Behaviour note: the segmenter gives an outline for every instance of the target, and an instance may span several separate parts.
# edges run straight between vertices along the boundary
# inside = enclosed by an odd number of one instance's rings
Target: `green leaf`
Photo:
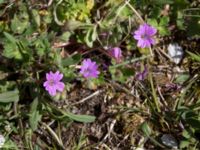
[[[159,26],[168,26],[169,21],[169,17],[165,16],[161,18],[160,21]]]
[[[67,58],[66,58],[62,60],[62,64],[64,67],[67,66],[73,65],[79,63],[82,57],[81,54],[76,54],[71,57]]]
[[[92,41],[95,41],[97,38],[97,26],[94,26],[93,31],[91,37]]]
[[[5,92],[0,94],[0,102],[2,103],[6,103],[15,102],[19,100],[19,91],[18,90],[14,90],[14,91]]]
[[[26,29],[28,25],[28,21],[23,21],[19,19],[17,15],[15,15],[13,20],[12,18],[11,24],[11,28],[14,33],[16,33],[20,34]]]
[[[152,132],[151,133],[151,128],[149,126],[146,122],[144,122],[141,127],[141,128],[145,135],[149,137],[150,136]]]
[[[93,42],[97,39],[97,34],[96,27],[98,26],[94,26],[94,27],[88,30],[85,38],[85,41],[88,46],[91,47],[93,46]]]
[[[147,23],[157,28],[158,27],[158,23],[156,19],[149,19],[148,18]]]
[[[8,40],[12,43],[15,44],[17,41],[17,39],[13,36],[10,34],[6,32],[3,33]]]
[[[191,52],[187,51],[186,51],[190,56],[193,60],[200,62],[200,54],[195,54]]]
[[[186,130],[183,130],[182,135],[184,137],[187,139],[190,139],[191,137],[190,133]]]
[[[58,38],[65,42],[69,41],[69,39],[71,35],[71,33],[67,31],[68,32],[65,32]]]
[[[39,28],[40,25],[40,16],[37,10],[33,9],[32,12],[35,22]]]
[[[93,122],[95,121],[95,117],[94,116],[86,115],[79,115],[73,114],[69,112],[66,112],[66,117],[67,115],[70,119],[80,122],[88,123]]]
[[[161,36],[165,36],[170,34],[170,32],[167,27],[161,26],[158,27],[159,33]]]
[[[188,75],[190,74],[184,74],[180,75],[176,78],[175,83],[177,83],[181,84],[188,80],[190,76]]]
[[[42,116],[39,112],[37,108],[38,108],[38,99],[37,98],[32,102],[31,107],[31,109],[29,115],[29,122],[31,127],[33,131],[37,129],[38,124],[41,119]]]
[[[75,20],[68,20],[65,25],[65,29],[69,31],[73,31],[77,29],[82,26],[86,26],[87,25],[79,21]]]
[[[8,42],[4,44],[4,48],[3,55],[4,56],[8,58],[14,58],[18,60],[21,60],[23,58],[21,53],[19,51],[17,44],[12,43]]]
[[[180,144],[180,148],[183,149],[188,147],[190,143],[190,141],[184,140],[185,141],[181,141]]]

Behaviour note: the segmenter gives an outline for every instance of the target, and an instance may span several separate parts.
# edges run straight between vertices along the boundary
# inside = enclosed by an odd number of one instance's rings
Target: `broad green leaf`
[[[80,54],[76,54],[76,55],[71,56],[73,57],[66,58],[62,60],[62,65],[65,66],[75,65],[75,64],[79,63],[82,57]]]
[[[16,33],[20,34],[26,29],[28,25],[28,21],[24,21],[23,19],[23,21],[19,19],[17,15],[15,15],[13,20],[12,18],[11,24],[11,28],[14,33]]]
[[[71,35],[71,33],[67,31],[68,32],[65,32],[59,37],[61,40],[65,42],[69,41],[69,39]]]
[[[4,32],[5,37],[10,41],[10,42],[15,44],[17,41],[17,39],[13,36],[10,34],[6,32]]]
[[[149,24],[157,28],[158,27],[158,23],[156,19],[149,19],[147,20],[148,24]]]
[[[168,26],[169,21],[169,17],[165,16],[161,18],[160,21],[159,25],[162,26]]]
[[[180,144],[180,149],[183,149],[188,147],[190,143],[190,141],[184,140],[185,141],[181,141]]]
[[[37,98],[35,99],[34,100],[31,105],[31,108],[29,116],[29,122],[31,127],[33,131],[37,129],[38,124],[41,119],[42,116],[39,112],[37,108],[38,108],[38,99]]]
[[[69,112],[66,112],[66,117],[67,115],[70,119],[80,122],[88,123],[93,122],[95,121],[95,117],[94,116],[86,115],[79,115],[73,114]]]
[[[161,36],[165,36],[170,34],[170,32],[167,27],[161,26],[158,27],[159,33]]]
[[[150,136],[152,132],[151,133],[151,128],[149,126],[146,122],[144,122],[141,127],[141,128],[145,135],[149,137]]]
[[[8,58],[16,58],[14,59],[21,60],[23,58],[21,53],[19,51],[17,44],[11,43],[7,42],[9,43],[5,43],[4,46],[3,56],[7,57]]]
[[[32,12],[35,22],[39,28],[40,25],[40,16],[37,10],[33,9]]]
[[[190,74],[184,74],[180,75],[176,78],[175,83],[177,83],[181,84],[188,80],[190,76],[188,75]]]
[[[187,139],[190,139],[191,137],[190,133],[186,130],[183,130],[182,135],[184,137]]]
[[[15,91],[11,91],[5,92],[0,94],[0,102],[2,103],[6,103],[15,102],[19,100],[19,91],[17,90],[13,90]]]

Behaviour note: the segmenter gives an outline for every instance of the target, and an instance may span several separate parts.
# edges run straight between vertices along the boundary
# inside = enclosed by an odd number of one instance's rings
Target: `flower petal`
[[[48,85],[48,81],[45,81],[43,84],[44,87],[47,87]]]
[[[51,96],[55,96],[56,94],[56,89],[54,87],[50,87],[48,91]]]
[[[63,91],[65,86],[63,82],[58,82],[56,85],[56,89],[61,92]]]

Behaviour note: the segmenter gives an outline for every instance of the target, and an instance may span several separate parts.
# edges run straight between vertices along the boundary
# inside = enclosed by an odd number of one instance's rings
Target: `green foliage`
[[[67,133],[61,133],[72,127],[73,123],[80,125],[95,122],[95,126],[105,118],[107,126],[110,115],[114,121],[116,113],[120,116],[124,109],[117,111],[110,108],[110,104],[115,101],[114,106],[123,104],[129,107],[134,107],[145,112],[144,121],[141,126],[142,134],[136,129],[137,135],[147,137],[152,143],[143,145],[164,147],[152,137],[158,137],[165,132],[173,133],[178,135],[181,149],[197,149],[199,145],[196,135],[200,132],[199,103],[199,67],[200,57],[199,53],[200,21],[200,13],[197,1],[181,0],[110,0],[106,1],[84,0],[65,0],[41,1],[37,0],[13,1],[0,0],[0,66],[0,132],[7,139],[2,149],[64,149],[72,147],[64,147],[63,135]],[[174,67],[165,57],[165,49],[170,41],[177,41],[189,50],[183,61],[184,65],[180,64],[177,73],[173,68],[162,70],[169,77],[167,81],[179,86],[178,90],[174,88],[166,89],[167,84],[158,82],[157,74],[162,66]],[[151,55],[150,49],[138,49],[132,34],[143,21],[139,18],[158,29],[156,44],[151,50],[155,55]],[[43,85],[46,72],[58,70],[64,74],[65,90],[54,97],[49,96]],[[90,58],[96,60],[101,73],[97,79],[83,79],[79,73],[81,62],[84,58]],[[93,102],[87,108],[84,104],[74,105],[72,101],[82,98],[85,89],[92,92],[99,88],[105,89],[106,93],[89,100]],[[141,61],[148,66],[149,75],[145,81],[135,81],[135,63]],[[90,139],[82,132],[81,136],[70,143],[74,149],[89,148],[85,145]],[[112,58],[108,50],[113,47],[122,47],[122,60],[118,62]],[[100,117],[96,119],[96,109],[93,105],[100,96],[105,100],[97,103],[106,103],[101,105]],[[117,82],[123,89],[130,88],[117,98],[120,93],[113,93],[109,91],[117,91],[110,80]],[[114,133],[118,126],[118,122],[108,126]],[[126,98],[131,100],[140,99],[129,104],[124,95],[133,96]],[[134,142],[131,136],[127,136],[132,145],[139,142]],[[167,112],[172,113],[175,117],[168,118]],[[184,130],[179,129],[179,122],[183,124]],[[102,140],[103,144],[108,142],[116,140]],[[124,134],[120,130],[120,137],[120,141]],[[97,142],[102,138],[99,133]],[[76,89],[81,95],[76,96]],[[164,126],[170,127],[168,131]],[[119,128],[124,131],[124,126]],[[79,138],[79,143],[74,145]],[[121,141],[116,144],[121,146]],[[188,46],[188,38],[191,42]],[[195,49],[191,46],[195,43]],[[109,132],[108,137],[113,135]],[[154,109],[158,107],[161,111]],[[152,121],[155,117],[156,123]]]
[[[191,52],[187,51],[187,52],[190,56],[193,61],[195,61],[200,62],[200,55],[199,54],[195,54]]]
[[[41,119],[42,115],[40,113],[38,109],[38,99],[37,98],[32,102],[30,111],[29,116],[29,121],[31,128],[33,131],[36,130],[38,125],[39,121],[41,121]]]
[[[86,115],[78,115],[67,112],[66,111],[66,116],[75,121],[87,123],[94,122],[95,121],[95,117],[94,116]]]
[[[17,102],[19,99],[19,91],[17,90],[13,91],[11,91],[5,92],[0,94],[0,102],[3,103]]]
[[[169,22],[169,17],[163,16],[165,17],[161,17],[159,20],[159,22],[157,21],[158,19],[149,19],[148,22],[150,24],[156,28],[157,28],[158,31],[161,36],[165,36],[170,35],[170,32],[168,28]]]

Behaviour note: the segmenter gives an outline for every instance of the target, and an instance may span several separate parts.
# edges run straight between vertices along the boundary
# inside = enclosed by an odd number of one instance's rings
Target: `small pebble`
[[[177,141],[174,136],[173,136],[170,134],[164,134],[161,138],[162,143],[165,145],[175,149],[178,149],[178,145]]]
[[[168,50],[168,54],[172,59],[175,64],[179,64],[181,61],[183,57],[184,52],[182,47],[177,44],[179,43],[171,43],[170,45],[169,43]]]

